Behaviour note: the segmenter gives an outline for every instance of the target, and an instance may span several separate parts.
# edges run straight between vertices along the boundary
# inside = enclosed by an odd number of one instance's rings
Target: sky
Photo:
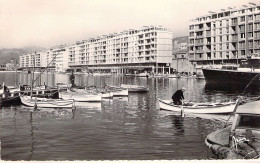
[[[208,11],[218,11],[221,9],[227,9],[227,7],[237,7],[248,4],[248,2],[259,2],[259,0],[172,0],[0,0],[0,48],[20,48],[28,46],[39,46],[47,48],[58,45],[65,44],[72,44],[77,41],[84,40],[91,38],[130,29],[138,29],[143,26],[152,25],[161,25],[166,28],[170,29],[173,33],[173,37],[188,36],[188,28],[189,20],[208,14]]]

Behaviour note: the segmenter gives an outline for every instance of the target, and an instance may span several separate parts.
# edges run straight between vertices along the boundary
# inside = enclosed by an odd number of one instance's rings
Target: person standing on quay
[[[183,87],[179,90],[178,90],[173,94],[172,99],[174,104],[177,105],[182,105],[182,100],[184,100],[184,97],[183,92],[185,91],[185,87]]]
[[[75,75],[72,73],[74,72],[72,72],[69,78],[73,88],[74,87],[76,86],[74,82],[75,82]]]

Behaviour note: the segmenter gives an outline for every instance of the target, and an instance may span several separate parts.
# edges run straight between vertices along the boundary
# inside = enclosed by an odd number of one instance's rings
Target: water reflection
[[[176,135],[184,135],[184,126],[183,121],[184,123],[184,118],[180,116],[175,115],[171,115],[170,117],[172,121],[173,127],[173,128],[176,132]]]
[[[0,109],[1,117],[1,130],[0,134],[2,142],[2,159],[9,160],[101,160],[105,159],[112,160],[127,159],[125,160],[140,159],[165,159],[169,160],[178,159],[209,159],[213,157],[211,151],[205,146],[204,141],[208,133],[214,130],[222,125],[228,117],[224,115],[194,115],[186,114],[184,119],[178,114],[173,112],[160,110],[157,98],[166,99],[171,99],[172,94],[183,86],[187,88],[184,94],[186,100],[201,102],[212,102],[230,100],[236,99],[238,93],[234,93],[215,89],[211,90],[204,86],[206,81],[202,80],[155,78],[143,78],[116,76],[98,76],[76,75],[76,79],[75,84],[83,86],[95,86],[100,87],[106,84],[108,85],[133,84],[149,86],[149,93],[130,93],[128,97],[118,97],[104,100],[100,103],[80,103],[76,104],[76,109],[43,109],[39,108],[36,110],[23,106],[16,106]],[[54,86],[57,83],[69,83],[68,74],[49,74],[44,74],[39,84],[44,82],[50,86]],[[18,80],[23,84],[30,82],[31,74],[24,74],[20,73]],[[0,82],[7,80],[12,84],[15,79],[5,74],[0,74]],[[259,96],[259,92],[246,92],[245,96]]]

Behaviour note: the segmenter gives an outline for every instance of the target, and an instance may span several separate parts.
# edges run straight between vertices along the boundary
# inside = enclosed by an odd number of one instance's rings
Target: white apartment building
[[[44,52],[36,52],[34,53],[25,54],[20,56],[19,57],[19,65],[20,69],[24,69],[28,68],[30,69],[34,67],[37,68],[41,68],[46,67],[47,64],[46,59],[46,53]]]
[[[211,12],[207,15],[199,17],[191,21],[189,25],[189,58],[192,63],[199,65],[213,64],[230,63],[236,63],[243,59],[249,57],[253,54],[260,54],[260,4],[250,3],[237,8],[228,7],[227,9],[222,9],[218,12]]]
[[[74,68],[80,68],[84,67],[86,69],[96,71],[111,72],[111,71],[123,73],[132,72],[136,70],[143,70],[161,72],[160,68],[169,67],[172,59],[172,32],[160,26],[156,27],[152,26],[146,26],[141,29],[137,30],[133,30],[133,29],[119,33],[116,33],[102,36],[94,39],[92,38],[88,40],[77,42],[73,45],[68,47],[68,51],[69,55],[68,62],[69,67]]]
[[[69,56],[68,49],[66,46],[62,45],[61,45],[57,47],[52,49],[52,54],[54,54],[55,60],[55,72],[64,72],[69,68],[68,65],[68,60]]]

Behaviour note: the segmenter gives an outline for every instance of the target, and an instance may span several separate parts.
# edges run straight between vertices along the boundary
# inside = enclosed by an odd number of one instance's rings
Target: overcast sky
[[[173,33],[173,37],[188,35],[188,28],[189,20],[199,16],[205,15],[210,11],[218,11],[221,9],[248,4],[249,0],[0,0],[0,48],[19,48],[27,46],[40,46],[48,48],[52,46],[63,44],[71,44],[78,40],[82,40],[103,35],[110,33],[120,32],[124,30],[133,29],[137,29],[147,25],[160,25],[170,29]],[[256,0],[252,0],[249,2],[259,2]]]

